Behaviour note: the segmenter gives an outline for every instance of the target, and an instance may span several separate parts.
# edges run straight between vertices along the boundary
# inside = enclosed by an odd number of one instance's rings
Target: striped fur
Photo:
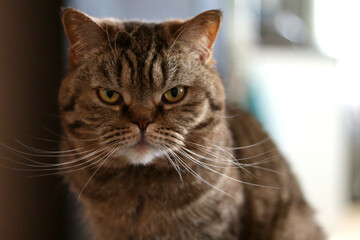
[[[232,239],[294,239],[323,239],[322,234],[313,221],[311,211],[304,200],[294,177],[270,140],[264,141],[267,137],[254,119],[237,109],[229,108],[225,102],[225,94],[222,82],[215,69],[211,51],[220,24],[221,14],[216,10],[203,13],[187,21],[168,21],[160,23],[123,22],[113,19],[94,19],[79,11],[67,8],[63,12],[63,22],[70,45],[68,72],[62,82],[59,97],[64,139],[62,145],[63,150],[86,149],[94,150],[94,154],[89,156],[79,151],[78,155],[61,158],[62,163],[73,165],[73,171],[66,171],[65,177],[74,193],[78,195],[85,208],[95,239]],[[176,86],[187,86],[187,91],[183,100],[173,105],[162,102],[163,93]],[[121,103],[111,106],[100,102],[96,92],[101,87],[121,93]],[[254,168],[238,169],[231,154],[250,166],[266,157],[273,159]],[[133,119],[152,119],[143,133]],[[218,159],[231,159],[211,165],[212,172],[202,164],[211,164],[215,155]],[[249,145],[243,149],[223,151],[223,148]],[[183,163],[173,154],[178,154]],[[280,189],[267,188],[272,185]],[[252,186],[246,183],[264,185]],[[272,173],[277,170],[281,175]]]

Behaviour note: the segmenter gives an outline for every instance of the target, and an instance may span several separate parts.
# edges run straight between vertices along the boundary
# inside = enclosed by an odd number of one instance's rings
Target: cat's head
[[[212,57],[212,48],[221,23],[221,12],[214,10],[205,12],[187,21],[168,21],[160,23],[124,22],[113,19],[95,19],[75,9],[63,9],[62,19],[69,46],[69,65],[67,74],[62,83],[59,99],[65,138],[71,143],[73,148],[85,145],[98,151],[106,156],[117,157],[128,164],[151,164],[156,157],[170,155],[169,149],[176,150],[190,142],[197,142],[200,138],[220,134],[218,127],[225,107],[225,96],[222,83],[215,69]]]

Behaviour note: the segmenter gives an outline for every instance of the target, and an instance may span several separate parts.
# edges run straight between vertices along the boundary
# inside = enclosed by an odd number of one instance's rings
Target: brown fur
[[[211,51],[222,19],[219,11],[209,11],[187,21],[169,21],[161,23],[124,22],[112,19],[97,20],[71,8],[63,11],[63,22],[70,45],[68,72],[62,83],[59,98],[64,138],[61,149],[75,153],[61,159],[69,167],[64,172],[72,190],[80,199],[85,208],[95,239],[226,239],[307,240],[324,239],[322,232],[313,221],[311,210],[303,198],[296,180],[274,145],[255,120],[241,110],[226,105],[223,85],[215,69]],[[163,93],[176,86],[187,86],[187,92],[183,100],[174,104],[167,104],[162,101]],[[97,88],[105,88],[121,93],[121,103],[112,106],[102,103],[96,94]],[[151,122],[143,134],[136,123],[137,119],[145,119]],[[227,147],[245,146],[235,149]]]

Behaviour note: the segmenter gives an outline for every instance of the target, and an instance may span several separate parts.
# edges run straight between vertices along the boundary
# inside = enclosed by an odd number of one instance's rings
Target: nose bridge
[[[130,117],[132,119],[152,119],[153,117],[155,107],[151,97],[152,94],[146,89],[137,89],[137,91],[134,91],[132,95],[132,102],[129,107]]]
[[[130,117],[132,119],[151,119],[153,116],[154,111],[155,107],[153,100],[151,98],[151,93],[146,92],[148,91],[142,90],[142,92],[139,88],[139,91],[133,92],[132,99],[131,103],[129,107]]]
[[[140,120],[145,119],[152,119],[153,117],[153,110],[151,108],[143,106],[132,106],[129,112],[130,112],[130,118],[131,120],[140,119]]]
[[[142,106],[137,106],[139,105],[132,107],[130,111],[129,112],[130,121],[135,124],[139,127],[141,131],[145,131],[146,130],[148,125],[153,122],[153,118],[154,112],[152,109]]]
[[[151,98],[152,94],[144,89],[138,89],[138,91],[134,91],[132,95],[132,99],[131,103],[128,108],[128,116],[130,121],[135,124],[141,129],[139,130],[145,131],[148,125],[153,122],[154,117],[155,113],[155,105]]]

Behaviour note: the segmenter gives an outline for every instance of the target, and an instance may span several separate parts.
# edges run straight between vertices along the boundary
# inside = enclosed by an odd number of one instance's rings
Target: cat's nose
[[[153,122],[153,120],[149,118],[150,119],[133,119],[135,120],[131,121],[139,126],[140,130],[145,131],[148,125]]]

